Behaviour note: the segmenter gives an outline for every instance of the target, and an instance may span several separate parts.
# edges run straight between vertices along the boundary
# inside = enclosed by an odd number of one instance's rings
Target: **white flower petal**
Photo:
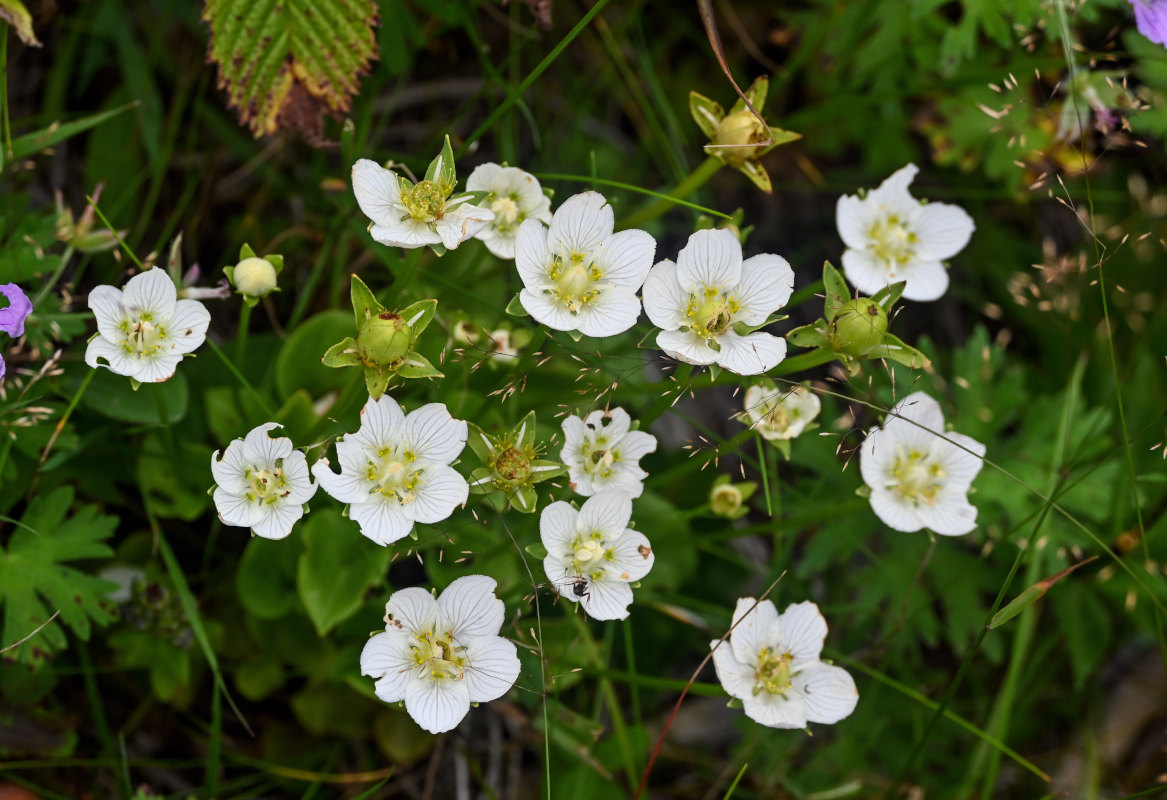
[[[914,164],[909,164],[894,173],[882,182],[878,188],[868,193],[865,202],[890,214],[902,217],[907,217],[917,210],[920,205],[919,201],[912,197],[910,193],[910,186],[919,170]]]
[[[853,195],[842,195],[837,202],[836,211],[836,223],[840,237],[849,248],[864,249],[868,243],[868,232],[877,215],[874,207],[858,197]]]
[[[914,261],[897,280],[906,279],[906,283],[903,294],[903,299],[922,302],[936,300],[944,294],[949,285],[949,277],[947,269],[938,261]]]
[[[570,549],[570,543],[578,533],[577,520],[579,513],[568,503],[564,501],[556,501],[545,507],[540,517],[540,540],[550,554],[562,554]],[[558,576],[548,575],[554,581]]]
[[[404,208],[401,203],[401,194],[399,178],[395,173],[368,159],[360,159],[352,166],[352,179],[354,195],[363,213],[375,223],[392,228],[396,226],[404,212]]]
[[[657,438],[651,434],[643,431],[630,431],[622,436],[615,447],[622,462],[636,462],[645,455],[657,451]]]
[[[852,676],[840,667],[817,663],[792,676],[793,687],[801,696],[807,721],[825,724],[832,724],[850,715],[855,709],[858,699],[858,692]]]
[[[291,440],[285,437],[273,438],[269,436],[269,431],[283,427],[277,423],[269,422],[253,428],[245,437],[243,443],[243,450],[244,458],[250,465],[261,465],[263,469],[272,469],[278,459],[285,458],[293,452],[293,446]]]
[[[448,464],[460,455],[467,441],[468,431],[467,422],[453,418],[445,404],[439,403],[429,403],[411,412],[406,416],[402,428],[402,440],[406,447],[416,456],[429,462]]]
[[[610,287],[602,291],[582,307],[575,317],[575,328],[585,335],[599,338],[615,335],[628,330],[635,325],[641,309],[640,301],[631,290],[618,287]]]
[[[600,532],[607,538],[613,538],[620,535],[626,530],[632,514],[632,500],[627,494],[617,491],[605,491],[597,494],[585,501],[580,509],[576,527],[580,533]]]
[[[777,620],[778,640],[783,651],[791,653],[794,657],[793,666],[796,668],[808,662],[818,662],[827,633],[827,624],[816,604],[808,601],[789,605]]]
[[[374,494],[365,502],[350,504],[349,515],[352,520],[358,523],[362,534],[378,544],[387,545],[404,538],[413,528],[413,519],[402,511],[402,507],[395,501]],[[327,485],[318,477],[327,492]]]
[[[914,532],[920,530],[923,526],[916,508],[910,501],[903,498],[895,492],[882,489],[872,488],[870,499],[873,510],[882,522],[895,530],[906,532]]]
[[[930,449],[933,442],[937,440],[936,434],[944,434],[945,430],[944,416],[939,403],[924,392],[918,391],[903,398],[892,408],[885,421],[883,428],[895,441],[904,443],[911,448]]]
[[[613,558],[611,574],[621,580],[630,581],[639,581],[648,574],[655,562],[655,555],[647,538],[640,532],[628,529],[612,543]]]
[[[441,613],[438,603],[429,592],[419,587],[410,587],[394,592],[386,604],[386,614],[392,621],[387,622],[387,628],[395,628],[409,634],[418,634],[433,626],[439,625]]]
[[[770,254],[759,254],[743,262],[741,280],[732,294],[742,308],[732,316],[735,322],[739,321],[751,326],[761,324],[775,311],[784,306],[792,294],[794,282],[794,273],[788,262],[779,256]]]
[[[714,648],[712,657],[719,682],[730,696],[743,700],[752,694],[755,683],[755,671],[753,665],[740,662],[735,656],[729,641],[712,640],[709,647]]]
[[[266,539],[277,540],[285,538],[290,534],[293,526],[303,515],[303,509],[301,505],[276,502],[259,506],[260,514],[258,521],[254,522],[251,527],[256,535]]]
[[[412,678],[413,659],[407,636],[395,630],[376,634],[368,639],[361,652],[360,661],[361,674],[379,679],[375,688],[377,696],[385,702],[394,703],[404,700],[407,686]]]
[[[699,230],[689,237],[687,244],[678,254],[677,265],[677,276],[681,289],[688,294],[697,294],[707,289],[730,290],[740,282],[742,269],[742,245],[735,235],[724,229]]]
[[[438,607],[449,621],[454,637],[465,645],[468,640],[479,637],[492,637],[496,638],[505,618],[504,602],[493,594],[497,583],[494,579],[484,575],[467,575],[454,580],[437,599]]]
[[[470,706],[468,689],[464,681],[438,680],[416,680],[408,683],[406,687],[405,705],[408,713],[421,728],[433,734],[446,732],[456,727],[468,713]]]
[[[785,358],[787,347],[785,339],[758,330],[741,337],[730,329],[718,339],[721,349],[717,356],[717,363],[726,369],[741,375],[750,375],[761,374],[773,368]]]
[[[234,494],[246,492],[249,488],[249,484],[245,477],[248,466],[244,457],[244,449],[242,441],[234,440],[225,449],[220,459],[218,450],[212,455],[211,464],[212,474],[216,484]]]
[[[577,320],[566,308],[563,304],[541,291],[535,291],[524,288],[520,293],[520,300],[525,310],[538,322],[555,330],[567,331],[576,330]]]
[[[949,442],[942,441],[937,437],[933,444],[932,451],[943,467],[949,484],[968,487],[983,467],[986,446],[968,436],[953,432],[945,432],[944,436]]]
[[[123,306],[136,316],[145,313],[165,318],[170,316],[174,311],[177,299],[177,291],[173,281],[164,269],[155,267],[132,277],[128,280],[123,291]]]
[[[361,409],[360,438],[375,449],[388,447],[395,443],[394,433],[403,427],[405,415],[400,406],[393,398],[386,394],[377,399],[369,399]]]
[[[645,231],[634,229],[618,232],[604,240],[593,256],[593,263],[599,266],[602,272],[602,280],[634,292],[638,291],[644,283],[649,271],[652,267],[657,241]]]
[[[549,267],[551,256],[548,246],[548,229],[538,219],[528,219],[519,226],[515,241],[515,262],[520,278],[527,289],[537,291],[550,284]]]
[[[285,502],[298,505],[304,504],[314,496],[317,490],[317,485],[312,483],[305,456],[301,451],[294,451],[284,460],[283,469],[283,476],[286,482],[286,489],[289,493]]]
[[[444,246],[449,250],[456,249],[461,243],[477,234],[493,221],[495,215],[490,210],[466,203],[462,204],[453,209],[447,209],[443,216],[434,224]]]
[[[96,369],[99,365],[99,359],[104,360],[109,369],[116,374],[126,376],[132,376],[136,369],[136,359],[132,358],[124,349],[111,341],[99,335],[88,343],[85,355],[85,364]]]
[[[614,227],[614,214],[603,195],[593,191],[587,191],[568,198],[556,211],[550,225],[548,240],[548,246],[551,252],[558,255],[590,254],[607,238],[612,235]]]
[[[903,280],[905,276],[892,280],[887,265],[870,251],[865,249],[849,249],[843,252],[842,261],[843,268],[847,280],[853,284],[860,293],[867,295],[873,295],[890,284],[899,280]]]
[[[870,432],[860,446],[860,472],[865,484],[872,487],[882,486],[886,479],[886,475],[895,457],[897,445],[894,437],[881,428],[877,428]]]
[[[738,598],[733,617],[733,627],[729,640],[736,659],[742,663],[757,664],[760,651],[765,648],[775,648],[779,642],[779,615],[772,601],[767,599],[758,602],[752,597]]]
[[[946,487],[946,491],[940,492],[931,505],[922,503],[916,509],[917,518],[923,526],[941,535],[951,536],[962,535],[972,532],[976,527],[977,509],[969,503],[963,487]]]
[[[657,346],[669,356],[683,362],[699,365],[708,365],[719,361],[719,352],[712,349],[706,341],[689,330],[663,330],[658,333],[656,340]]]
[[[677,274],[677,265],[671,261],[665,260],[655,265],[649,272],[645,280],[642,293],[645,312],[654,326],[670,331],[684,327],[686,323],[686,312],[690,298],[688,293],[681,288]]]
[[[258,505],[248,501],[242,493],[234,493],[220,486],[215,489],[213,497],[220,520],[226,525],[250,528],[260,519],[260,513]]]
[[[587,614],[596,620],[624,620],[629,616],[628,606],[633,602],[633,593],[629,583],[606,577],[599,581],[589,581],[588,594],[580,599]],[[567,597],[573,596],[569,585],[566,592],[562,588],[560,593]]]
[[[784,729],[798,729],[805,728],[807,724],[806,712],[802,698],[794,692],[787,692],[786,696],[778,695],[763,690],[755,695],[751,694],[742,699],[744,712],[752,719],[765,726]]]
[[[87,302],[89,308],[93,311],[97,325],[98,331],[102,338],[112,341],[118,341],[123,335],[118,326],[125,317],[123,306],[123,294],[121,290],[109,285],[96,286],[89,294]]]
[[[427,465],[419,477],[414,490],[414,499],[407,505],[402,507],[404,515],[422,523],[431,524],[447,519],[459,505],[463,504],[468,498],[469,486],[466,480],[455,470],[446,465]]]
[[[409,217],[403,219],[399,217],[390,225],[374,224],[369,230],[371,237],[379,243],[391,246],[406,248],[414,248],[437,244],[442,242],[442,238],[436,231],[431,228],[430,223]]]
[[[330,496],[342,503],[362,503],[367,500],[370,489],[370,483],[362,477],[343,470],[339,475],[330,471],[328,459],[322,458],[313,465],[312,473],[321,488]],[[337,445],[339,450],[340,446],[346,443],[342,442]]]
[[[139,356],[134,361],[134,370],[130,376],[142,383],[157,383],[165,381],[172,377],[183,356],[176,354],[160,353],[150,356]]]
[[[944,203],[929,203],[922,206],[913,218],[913,226],[919,241],[916,248],[917,256],[922,259],[940,261],[953,257],[967,245],[976,226],[970,215],[960,207]]]
[[[466,645],[469,664],[464,674],[464,682],[468,690],[469,698],[472,702],[489,702],[505,695],[517,680],[521,667],[515,646],[511,641],[496,635],[474,640]]]
[[[178,354],[186,354],[194,351],[204,342],[211,318],[209,312],[203,304],[195,300],[183,299],[177,301],[174,312],[165,324],[167,335],[168,350]]]

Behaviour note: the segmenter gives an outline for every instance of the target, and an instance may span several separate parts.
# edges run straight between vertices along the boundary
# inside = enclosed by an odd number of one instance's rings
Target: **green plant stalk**
[[[766,453],[764,447],[764,441],[760,434],[755,433],[755,441],[758,452],[758,456],[761,472],[761,478],[765,497],[767,514],[772,518],[774,514],[770,488],[770,484],[767,465]]]
[[[0,169],[14,158],[10,121],[9,106],[9,98],[7,89],[8,71],[8,24],[0,21],[0,111],[2,118],[3,139],[4,149],[4,157],[0,162]]]
[[[60,263],[33,298],[33,308],[37,307],[52,290],[55,285],[62,275],[75,251],[74,247],[71,243],[66,248],[61,257]]]
[[[603,186],[609,186],[631,192],[659,198],[666,209],[674,205],[679,205],[696,210],[708,215],[730,220],[732,216],[723,212],[675,197],[670,193],[662,193],[619,181],[596,177],[565,173],[553,173],[539,172],[534,175],[541,181],[561,180]],[[621,228],[631,227],[635,223],[626,220],[617,222]]]
[[[676,205],[690,205],[679,201],[688,197],[701,187],[724,166],[721,161],[713,156],[709,156],[700,164],[679,184],[664,197],[656,202],[632,214],[621,223],[624,228],[639,227],[659,217]]]
[[[742,765],[736,776],[723,797],[723,800],[730,800],[739,783],[744,775],[749,765],[748,762]]]
[[[267,415],[270,421],[276,415],[269,405],[259,392],[250,384],[237,367],[215,343],[212,339],[207,338],[206,343],[219,358],[239,382],[241,386],[249,392]]]
[[[101,695],[98,689],[88,642],[82,641],[78,643],[77,652],[93,719],[104,755],[111,758],[116,751],[115,745],[101,699]],[[118,796],[129,797],[129,785],[118,785]]]
[[[626,661],[629,674],[637,675],[634,641],[630,619],[626,619],[620,623],[623,634]],[[629,694],[631,702],[633,719],[637,726],[643,726],[642,710],[640,701],[639,684],[634,682],[629,684]]]
[[[638,773],[633,760],[633,756],[623,716],[623,710],[616,695],[612,682],[607,677],[601,677],[599,682],[601,693],[609,709],[613,729],[622,752],[624,769],[630,786],[636,786],[638,781]],[[577,609],[568,615],[584,642],[589,659],[594,669],[604,669],[605,665],[600,657],[599,651],[587,623]]]
[[[235,362],[242,368],[245,364],[245,356],[252,308],[250,303],[242,302],[241,307],[236,340],[235,353]]]
[[[56,440],[64,428],[80,400],[94,378],[96,373],[96,367],[89,370],[56,426],[41,455],[40,463],[44,464]],[[0,475],[2,475],[8,454],[7,447],[0,459]]]

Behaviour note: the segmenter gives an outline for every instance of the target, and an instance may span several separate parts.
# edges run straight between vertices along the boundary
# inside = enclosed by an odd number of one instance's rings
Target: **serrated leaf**
[[[28,641],[4,653],[6,658],[14,658],[26,664],[40,664],[47,653],[66,646],[61,622],[86,641],[89,637],[92,622],[104,626],[115,617],[105,597],[117,585],[65,565],[67,560],[109,557],[113,551],[103,543],[116,529],[117,517],[100,515],[96,506],[85,506],[70,518],[65,518],[75,496],[71,487],[60,487],[49,493],[42,493],[32,500],[22,520],[22,525],[12,535],[5,548],[0,547],[0,604],[4,609],[3,626],[0,630],[0,647],[7,647],[29,635],[59,610],[59,620],[47,625]]]
[[[323,144],[323,119],[326,114],[337,117],[348,110],[359,86],[358,77],[366,72],[378,53],[374,31],[378,16],[376,3],[369,0],[207,0],[203,15],[212,30],[208,58],[219,66],[218,86],[227,91],[229,103],[257,137],[285,128],[299,131],[311,144]]]

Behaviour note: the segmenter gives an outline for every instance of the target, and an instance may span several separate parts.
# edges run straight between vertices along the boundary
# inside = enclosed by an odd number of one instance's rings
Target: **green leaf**
[[[718,125],[725,115],[723,107],[715,101],[702,95],[695,91],[690,91],[689,108],[691,115],[706,137],[711,139],[715,136]]]
[[[40,47],[43,45],[37,39],[33,30],[31,16],[24,4],[18,0],[0,0],[0,19],[12,27],[15,34],[25,45],[33,47]]]
[[[509,315],[514,316],[529,316],[529,313],[521,303],[520,296],[516,294],[508,303],[504,311]]]
[[[166,411],[165,424],[170,425],[181,421],[187,412],[189,395],[188,382],[181,368],[167,381],[149,386],[147,391],[136,392],[127,378],[101,368],[95,374],[89,388],[82,398],[82,403],[86,408],[116,420],[138,424],[159,425],[159,407],[155,393],[160,394]]]
[[[359,332],[362,327],[370,318],[387,310],[376,298],[374,294],[358,275],[353,274],[351,280],[350,293],[356,327]]]
[[[305,549],[298,562],[296,583],[299,595],[318,633],[323,636],[358,610],[368,588],[380,583],[388,567],[391,552],[388,548],[377,546],[359,534],[354,525],[331,508],[314,512],[303,529],[302,537]]]
[[[117,517],[100,515],[96,506],[86,506],[67,519],[74,496],[73,489],[66,486],[38,494],[29,505],[19,526],[12,534],[5,547],[0,547],[0,605],[4,610],[3,624],[0,628],[0,648],[8,647],[31,634],[59,611],[59,617],[22,644],[4,652],[4,657],[39,666],[48,654],[65,646],[62,623],[84,640],[88,640],[92,624],[105,625],[115,618],[111,605],[105,598],[117,585],[66,565],[66,561],[108,557],[114,553],[105,543],[117,527]]]
[[[280,400],[286,400],[301,389],[307,390],[313,398],[318,398],[330,391],[340,391],[348,381],[349,376],[347,372],[330,369],[321,363],[321,347],[330,342],[334,342],[352,335],[352,319],[349,314],[338,310],[330,310],[319,313],[297,326],[281,347],[275,366],[275,381]]]
[[[25,158],[51,147],[69,138],[99,125],[107,120],[139,105],[138,100],[109,110],[85,116],[73,121],[64,123],[54,123],[43,129],[15,138],[12,143],[13,157],[17,160]]]
[[[206,492],[211,451],[197,442],[181,439],[174,441],[178,452],[172,451],[160,433],[151,433],[143,442],[137,465],[137,476],[141,492],[152,511],[159,517],[193,521],[201,515],[211,501]]]
[[[323,116],[346,113],[359,87],[358,77],[366,72],[377,51],[374,29],[378,14],[376,2],[364,0],[208,0],[202,17],[211,26],[210,60],[219,66],[218,85],[227,91],[229,105],[237,110],[241,123],[248,125],[255,136],[272,134],[283,127],[299,130],[310,140],[322,137]]]
[[[824,314],[827,322],[832,321],[843,304],[851,299],[851,295],[844,277],[841,272],[828,261],[824,262],[823,277],[825,296]]]
[[[243,607],[251,614],[260,620],[271,620],[280,618],[296,607],[296,576],[298,560],[304,549],[301,537],[293,536],[287,539],[275,541],[253,535],[242,553],[236,574],[236,592]],[[231,536],[244,536],[249,533],[243,528],[227,528]]]

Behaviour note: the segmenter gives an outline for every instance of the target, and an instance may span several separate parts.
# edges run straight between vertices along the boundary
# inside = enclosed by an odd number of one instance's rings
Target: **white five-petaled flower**
[[[544,194],[538,181],[533,175],[516,167],[503,167],[494,163],[485,163],[475,168],[467,180],[467,190],[473,192],[489,192],[488,198],[480,205],[493,213],[494,220],[475,235],[498,258],[515,259],[515,243],[519,227],[526,219],[536,219],[548,224],[551,220],[550,199]]]
[[[569,478],[573,489],[580,495],[589,496],[606,489],[620,489],[635,499],[643,493],[643,480],[648,474],[637,465],[640,458],[656,450],[657,438],[646,432],[630,430],[631,420],[627,412],[619,407],[608,411],[593,411],[585,419],[572,415],[563,420],[564,445],[559,458],[569,467]]]
[[[737,322],[749,328],[763,324],[771,314],[787,302],[793,290],[794,273],[786,260],[774,254],[760,254],[743,261],[742,248],[738,238],[726,230],[702,230],[691,235],[685,248],[680,251],[676,263],[664,260],[653,267],[645,283],[643,294],[645,311],[653,324],[662,329],[656,340],[659,347],[672,357],[691,364],[703,365],[716,364],[737,374],[750,375],[766,372],[782,361],[786,353],[786,340],[758,330],[740,335],[733,327]]]
[[[84,360],[90,367],[97,368],[102,358],[112,372],[129,377],[142,383],[161,382],[170,378],[184,355],[192,352],[204,342],[211,315],[199,301],[179,298],[174,283],[163,268],[151,268],[129,279],[123,290],[107,285],[98,286],[89,294],[88,304],[96,319],[98,334],[89,341]]]
[[[745,393],[743,414],[750,428],[768,440],[788,440],[798,437],[820,413],[821,403],[817,395],[806,387],[801,385],[779,388],[773,386],[753,385]]]
[[[463,450],[468,434],[467,422],[452,418],[444,404],[431,403],[405,414],[397,402],[386,394],[376,400],[370,399],[362,410],[362,419],[359,431],[339,437],[336,447],[341,474],[330,471],[327,459],[320,460],[311,468],[321,487],[334,498],[349,505],[349,517],[358,523],[362,534],[381,545],[387,545],[406,536],[417,522],[430,524],[445,520],[468,496],[468,485],[465,479],[449,465]]]
[[[375,241],[391,246],[413,248],[441,244],[450,251],[477,234],[495,218],[491,211],[471,204],[472,194],[456,194],[449,197],[435,182],[426,180],[413,184],[370,159],[360,159],[352,167],[353,192],[363,213],[373,221],[369,231]]]
[[[522,304],[535,320],[555,330],[576,331],[589,336],[600,337],[618,334],[632,328],[640,312],[640,302],[636,295],[652,265],[656,242],[647,232],[633,229],[614,233],[614,216],[612,208],[600,193],[589,191],[569,197],[555,213],[548,228],[536,219],[528,219],[519,227],[516,243],[516,266],[524,286],[520,294]]]
[[[777,728],[801,729],[811,722],[826,724],[835,723],[851,714],[858,702],[858,693],[852,676],[841,668],[821,662],[820,655],[827,632],[826,621],[813,602],[792,603],[780,616],[770,599],[755,603],[754,598],[740,598],[737,603],[733,618],[734,629],[727,640],[711,642],[716,673],[727,693],[742,701],[746,715],[762,725]]]
[[[267,432],[282,427],[276,423],[266,423],[255,428],[242,440],[236,439],[228,445],[220,460],[218,450],[212,455],[211,466],[216,485],[213,497],[221,520],[228,525],[251,528],[256,535],[269,539],[282,539],[289,535],[293,526],[304,514],[304,505],[315,493],[318,486],[311,481],[304,453],[294,449],[291,440],[285,437],[271,438]]]
[[[386,630],[371,637],[365,645],[360,658],[361,674],[378,678],[374,686],[377,696],[389,704],[404,701],[406,710],[418,725],[432,734],[446,732],[457,726],[469,711],[470,704],[495,700],[505,694],[516,681],[521,668],[514,643],[498,635],[506,613],[503,602],[494,595],[495,580],[483,575],[467,575],[453,581],[436,599],[422,588],[405,588],[392,594],[386,606]]]
[[[861,292],[871,295],[891,284],[906,281],[903,296],[907,300],[932,301],[943,295],[949,285],[949,277],[942,261],[955,255],[967,245],[975,226],[972,219],[962,208],[946,203],[922,203],[910,195],[909,186],[919,170],[913,163],[896,172],[864,197],[845,195],[839,198],[836,211],[837,228],[846,247],[842,260],[846,276]]]
[[[649,542],[643,534],[628,528],[632,510],[632,499],[625,491],[605,490],[589,498],[578,511],[567,502],[559,501],[546,506],[540,518],[540,538],[548,553],[544,561],[545,572],[559,594],[572,602],[582,602],[586,612],[596,620],[626,619],[633,595],[629,583],[643,578],[652,568],[655,557]]]
[[[895,530],[911,532],[926,528],[943,535],[963,535],[976,528],[977,509],[968,502],[967,496],[971,483],[982,467],[985,445],[959,433],[945,432],[945,422],[938,402],[922,392],[916,392],[902,399],[891,411],[882,427],[872,431],[861,445],[860,466],[862,477],[871,490],[870,500],[873,510],[884,523]]]

